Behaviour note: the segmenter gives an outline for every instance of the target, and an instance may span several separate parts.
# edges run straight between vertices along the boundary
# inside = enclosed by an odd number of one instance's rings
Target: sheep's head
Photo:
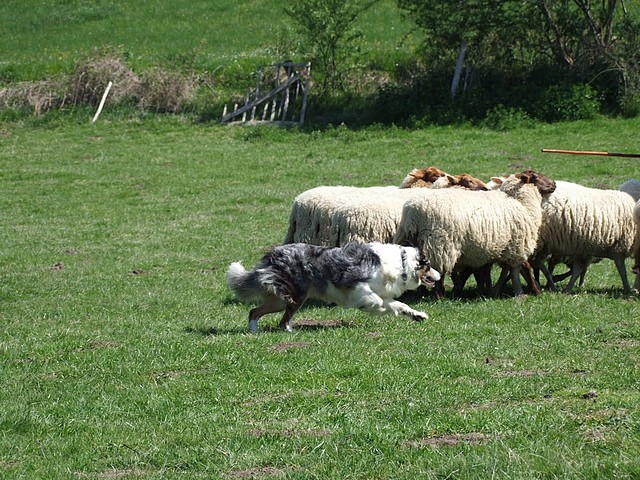
[[[545,175],[531,170],[528,170],[514,175],[516,179],[517,177],[522,183],[527,184],[531,184],[535,185],[538,189],[541,195],[551,194],[555,191],[556,187],[556,183],[551,179]]]
[[[418,188],[431,187],[434,182],[440,177],[444,177],[446,173],[436,167],[429,167],[422,169],[414,169],[407,175],[400,186],[400,188]]]
[[[476,191],[484,191],[488,190],[487,185],[480,180],[468,174],[464,173],[453,177],[456,181],[451,185],[456,185],[469,190]]]
[[[496,190],[500,189],[501,185],[510,177],[506,176],[494,176],[490,178],[490,180],[486,185],[488,190]]]

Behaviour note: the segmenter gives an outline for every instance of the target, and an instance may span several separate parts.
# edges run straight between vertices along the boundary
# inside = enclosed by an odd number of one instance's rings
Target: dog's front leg
[[[384,300],[384,306],[387,310],[392,312],[396,315],[401,314],[406,316],[416,321],[420,321],[428,319],[428,315],[424,312],[418,311],[413,309],[404,303],[397,300],[392,299],[390,300]]]

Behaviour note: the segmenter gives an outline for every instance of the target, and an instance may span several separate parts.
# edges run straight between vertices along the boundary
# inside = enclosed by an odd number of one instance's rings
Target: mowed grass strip
[[[226,267],[234,260],[251,267],[267,248],[282,241],[292,200],[301,191],[319,185],[397,185],[411,168],[435,165],[453,173],[469,172],[482,178],[532,167],[554,178],[611,188],[640,175],[637,159],[556,156],[539,153],[542,147],[639,152],[636,120],[598,120],[499,133],[462,127],[410,130],[373,128],[355,131],[342,127],[310,131],[195,126],[176,119],[157,117],[142,121],[113,120],[107,111],[97,124],[64,121],[41,125],[9,122],[0,126],[0,198],[3,247],[0,253],[0,370],[2,374],[0,421],[0,477],[7,478],[468,478],[633,478],[640,469],[638,346],[640,342],[638,301],[625,299],[612,261],[592,265],[585,285],[572,296],[545,292],[540,297],[479,299],[470,288],[462,300],[409,296],[407,301],[429,312],[431,320],[421,323],[312,304],[297,314],[294,334],[278,332],[276,316],[263,318],[259,335],[247,334],[248,306],[235,302],[225,284]]]

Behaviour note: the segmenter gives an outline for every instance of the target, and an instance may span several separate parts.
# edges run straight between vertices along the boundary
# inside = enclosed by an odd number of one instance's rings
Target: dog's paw
[[[411,318],[416,321],[421,321],[426,320],[429,318],[427,314],[424,312],[415,311],[411,313]]]

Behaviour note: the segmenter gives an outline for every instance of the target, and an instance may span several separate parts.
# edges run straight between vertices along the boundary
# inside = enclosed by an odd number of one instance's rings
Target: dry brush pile
[[[194,96],[197,83],[195,79],[187,75],[158,68],[152,68],[138,75],[118,55],[98,53],[78,63],[71,74],[50,79],[30,82],[22,82],[0,89],[0,109],[30,109],[38,115],[53,109],[60,109],[72,106],[98,106],[109,83],[113,83],[106,100],[107,105],[126,104],[157,112],[180,113]]]

